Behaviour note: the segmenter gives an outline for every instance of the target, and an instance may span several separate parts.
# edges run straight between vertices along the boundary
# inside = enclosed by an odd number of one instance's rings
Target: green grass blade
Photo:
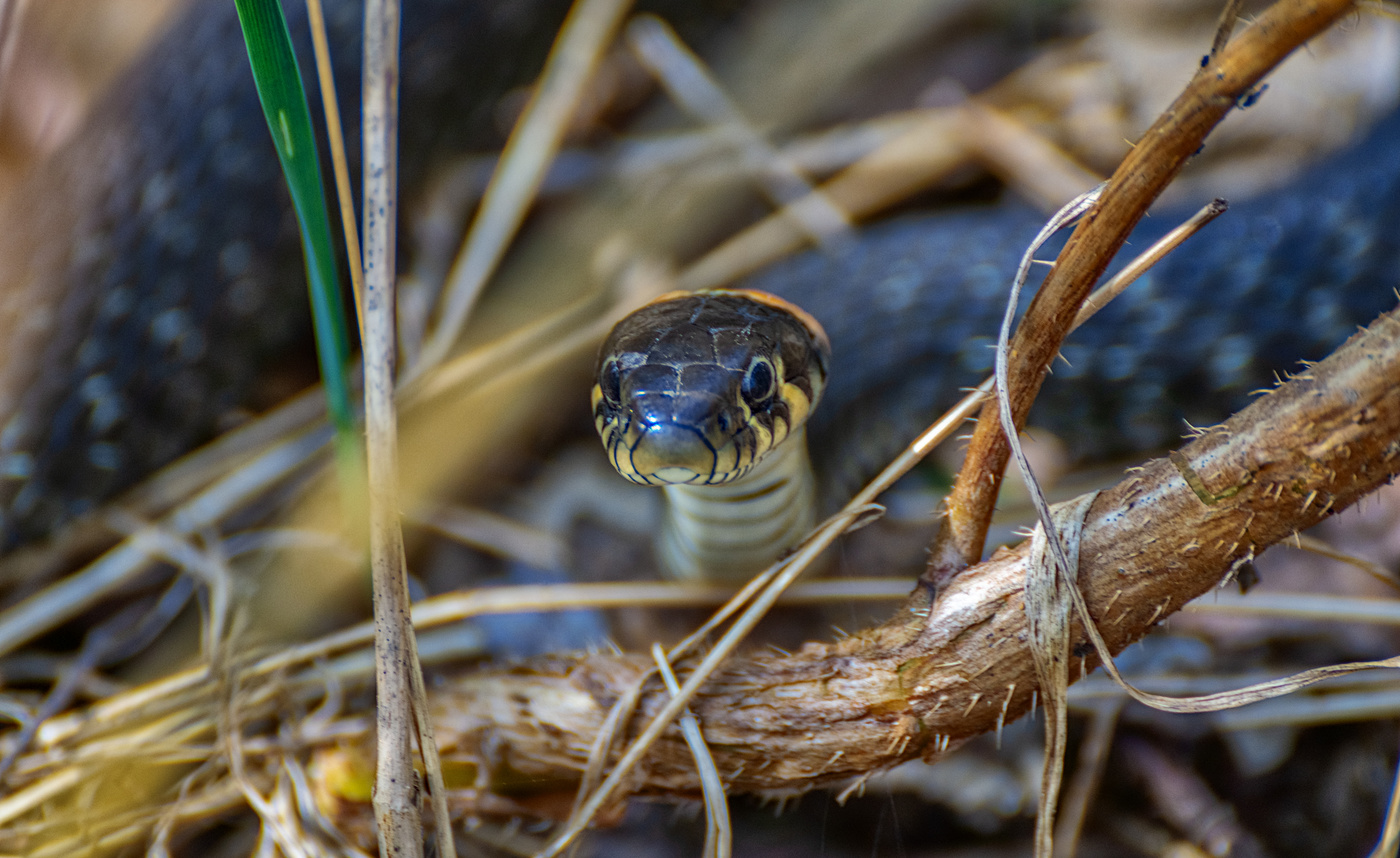
[[[286,22],[279,0],[235,0],[257,89],[296,212],[303,245],[318,358],[329,411],[337,436],[337,456],[343,476],[352,479],[362,470],[359,436],[350,402],[348,379],[349,353],[346,318],[317,149],[305,93]]]

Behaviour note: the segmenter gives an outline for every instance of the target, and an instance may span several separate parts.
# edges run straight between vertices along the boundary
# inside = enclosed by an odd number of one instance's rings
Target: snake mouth
[[[717,446],[697,428],[675,423],[659,422],[636,426],[630,431],[623,431],[611,447],[613,463],[618,471],[629,480],[644,485],[706,485],[729,481],[737,475],[733,473],[737,458],[732,442]]]

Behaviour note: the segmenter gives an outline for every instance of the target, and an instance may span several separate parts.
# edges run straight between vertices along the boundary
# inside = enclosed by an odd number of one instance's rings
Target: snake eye
[[[615,406],[620,403],[621,393],[621,371],[616,359],[608,359],[599,371],[598,383],[608,403]]]
[[[773,395],[775,378],[772,363],[763,358],[756,358],[749,366],[741,383],[741,393],[752,406],[763,403]]]

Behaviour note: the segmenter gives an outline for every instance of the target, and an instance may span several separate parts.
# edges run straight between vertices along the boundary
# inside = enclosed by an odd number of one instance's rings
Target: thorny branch
[[[1212,54],[1183,92],[1129,152],[1106,186],[1097,206],[1084,216],[1033,300],[1011,344],[1010,397],[1018,428],[1022,425],[1083,300],[1150,205],[1200,146],[1211,129],[1270,71],[1292,51],[1355,8],[1353,0],[1279,0],[1216,55]],[[947,514],[934,545],[925,579],[938,587],[980,557],[1009,454],[994,402],[985,407],[969,446],[963,470],[945,505]]]

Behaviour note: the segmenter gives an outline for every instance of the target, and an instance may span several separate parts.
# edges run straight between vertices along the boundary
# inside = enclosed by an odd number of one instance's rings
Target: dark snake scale
[[[0,399],[0,469],[4,548],[44,534],[215,433],[219,416],[246,402],[260,369],[303,336],[305,297],[296,237],[238,39],[232,2],[202,0],[90,120],[90,132],[60,155],[34,192],[67,194],[69,205],[62,217],[36,217],[29,235],[0,239],[6,259]],[[1345,151],[1325,159],[1283,189],[1237,204],[1070,339],[1031,419],[1058,432],[1077,455],[1096,455],[1163,446],[1194,424],[1216,422],[1301,359],[1318,359],[1394,302],[1400,279],[1400,115],[1394,115]],[[994,207],[896,219],[869,227],[836,254],[811,252],[773,266],[742,285],[774,293],[807,309],[830,334],[833,363],[822,406],[808,423],[816,461],[830,485],[850,485],[990,368],[992,342],[1014,263],[1043,220],[1030,209],[1009,202]],[[499,3],[421,0],[407,4],[404,21],[403,185],[412,188],[443,153],[492,144],[490,109],[499,95],[537,70],[547,44],[526,34],[552,31],[564,8],[560,2]],[[357,23],[349,2],[335,2],[328,12],[340,50],[342,112],[355,118]],[[1140,248],[1181,219],[1165,211],[1145,220],[1132,241]],[[20,316],[16,308],[43,299],[50,314]]]

